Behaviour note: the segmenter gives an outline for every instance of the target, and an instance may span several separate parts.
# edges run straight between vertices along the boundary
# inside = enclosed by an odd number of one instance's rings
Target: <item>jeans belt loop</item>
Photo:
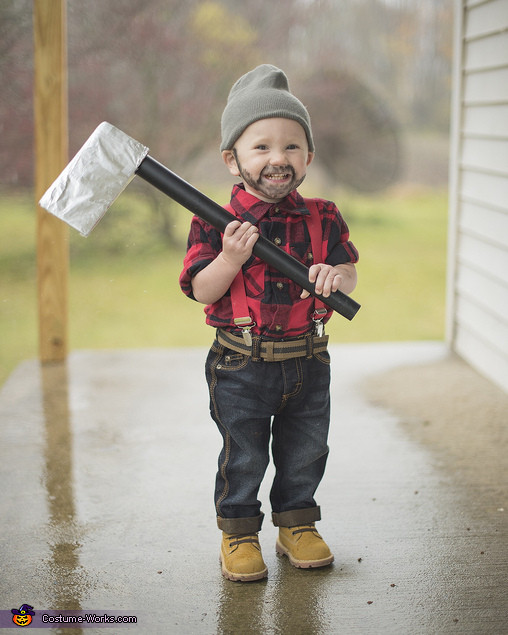
[[[261,354],[261,337],[259,336],[252,336],[252,349],[251,357],[253,362],[258,362],[262,361]]]
[[[309,333],[305,335],[306,347],[307,350],[306,355],[306,359],[311,359],[313,356],[314,340],[313,333]]]

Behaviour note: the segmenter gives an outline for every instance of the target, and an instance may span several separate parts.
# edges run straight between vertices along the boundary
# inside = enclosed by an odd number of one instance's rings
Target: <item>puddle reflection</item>
[[[45,483],[49,513],[48,531],[51,554],[48,564],[52,589],[48,590],[52,598],[52,609],[63,610],[82,610],[81,598],[85,575],[79,561],[79,554],[81,545],[79,528],[77,522],[73,486],[73,461],[71,421],[69,403],[68,375],[66,363],[41,365],[41,374],[42,399],[45,428]],[[72,628],[73,633],[80,634],[84,631],[78,627]],[[68,633],[71,629],[65,629]]]
[[[333,566],[310,570],[298,570],[293,567],[283,558],[277,558],[277,565],[267,580],[250,583],[236,583],[223,579],[219,599],[217,633],[221,635],[235,635],[240,632],[245,635],[256,635],[269,632],[284,633],[297,633],[301,635],[320,635],[327,631],[328,622],[326,612],[326,605],[329,601],[330,577],[338,572]]]
[[[219,600],[217,631],[218,635],[234,635],[241,633],[245,635],[256,634],[267,632],[265,618],[263,614],[267,593],[267,581],[263,580],[250,583],[233,582],[222,578]]]
[[[279,580],[275,587],[271,606],[273,625],[275,632],[298,633],[302,635],[321,635],[327,632],[327,602],[329,602],[330,584],[330,576],[337,575],[337,570],[333,565],[316,569],[299,570],[290,565],[287,558],[277,558],[279,570]]]

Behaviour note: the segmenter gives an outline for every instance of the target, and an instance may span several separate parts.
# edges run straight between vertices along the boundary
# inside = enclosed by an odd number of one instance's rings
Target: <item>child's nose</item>
[[[287,163],[286,158],[286,154],[284,150],[278,150],[274,149],[271,154],[270,157],[270,163],[275,166],[284,165]]]

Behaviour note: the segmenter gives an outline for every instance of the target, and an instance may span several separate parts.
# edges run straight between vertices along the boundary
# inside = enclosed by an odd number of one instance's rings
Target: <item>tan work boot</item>
[[[266,577],[268,571],[262,557],[257,533],[249,534],[229,534],[223,532],[220,558],[222,566],[222,572],[223,576],[230,580],[246,582],[258,580]]]
[[[276,542],[276,550],[279,554],[287,556],[291,564],[298,568],[313,568],[326,566],[333,562],[334,557],[328,546],[316,530],[314,523],[306,525],[301,525],[290,527],[279,527],[279,535]]]

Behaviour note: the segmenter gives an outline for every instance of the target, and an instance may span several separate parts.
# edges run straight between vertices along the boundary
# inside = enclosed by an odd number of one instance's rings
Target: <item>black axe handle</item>
[[[142,161],[137,169],[136,174],[205,221],[221,232],[232,220],[238,220],[236,217],[154,159],[147,155]],[[333,292],[328,298],[315,293],[315,285],[309,281],[307,267],[260,235],[253,248],[253,253],[336,311],[349,320],[353,318],[361,306],[347,295],[339,291]]]

